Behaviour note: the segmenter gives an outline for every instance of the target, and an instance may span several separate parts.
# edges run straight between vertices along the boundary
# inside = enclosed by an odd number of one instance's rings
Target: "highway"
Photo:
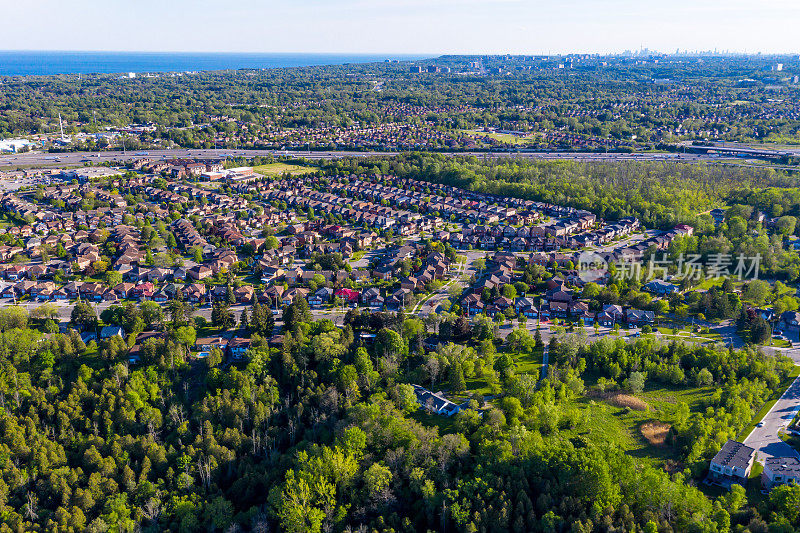
[[[341,158],[346,157],[368,157],[397,155],[402,152],[354,151],[306,151],[219,149],[173,149],[169,150],[147,150],[125,153],[118,151],[47,153],[33,152],[0,156],[0,167],[79,166],[85,163],[119,163],[145,157],[159,160],[177,158],[189,158],[212,159],[237,156],[244,157],[266,156],[296,158],[304,158],[312,160]],[[719,161],[719,156],[703,154],[681,153],[586,153],[564,152],[504,152],[442,152],[449,156],[472,156],[478,158],[521,158],[535,160],[567,160],[587,162],[596,161],[657,161],[710,162]]]

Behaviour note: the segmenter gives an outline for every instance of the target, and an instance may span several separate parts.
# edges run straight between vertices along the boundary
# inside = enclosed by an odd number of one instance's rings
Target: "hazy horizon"
[[[79,54],[83,53],[100,54],[155,54],[240,55],[333,56],[372,57],[385,55],[388,59],[394,57],[399,57],[410,60],[414,58],[432,59],[437,57],[458,56],[544,56],[589,55],[608,56],[623,55],[629,52],[638,53],[643,49],[630,47],[626,49],[600,52],[577,50],[556,52],[555,51],[539,53],[533,52],[493,52],[489,53],[481,52],[417,52],[395,51],[362,51],[358,52],[340,51],[260,51],[234,50],[227,51],[211,50],[180,50],[100,49],[6,49],[0,48],[0,53],[62,53]],[[744,56],[789,56],[799,55],[800,51],[763,51],[759,50],[749,51],[720,49],[716,50],[704,50],[678,49],[679,54],[739,55]],[[677,55],[675,50],[656,50],[643,47],[646,52],[662,55]]]
[[[437,55],[617,53],[642,47],[669,53],[680,50],[727,50],[744,53],[782,54],[800,52],[800,38],[795,27],[800,17],[800,3],[789,0],[708,0],[704,1],[676,0],[672,3],[624,0],[564,0],[558,4],[535,0],[310,0],[291,2],[287,0],[246,0],[224,6],[209,0],[178,0],[168,3],[145,0],[134,3],[98,2],[91,0],[77,0],[69,3],[45,0],[35,4],[13,3],[5,7],[0,25],[0,49],[11,51],[44,51],[284,53],[391,54]]]

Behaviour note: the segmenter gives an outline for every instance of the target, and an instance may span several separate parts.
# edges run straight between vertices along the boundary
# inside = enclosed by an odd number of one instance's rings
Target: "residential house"
[[[625,312],[625,321],[628,326],[639,327],[654,323],[655,316],[652,311],[646,311],[630,308],[624,310]]]
[[[254,299],[255,291],[253,287],[249,285],[243,285],[234,290],[234,296],[237,302],[247,304],[251,303]]]
[[[308,298],[309,305],[313,307],[319,307],[330,302],[334,294],[333,288],[326,287],[322,287],[315,292],[312,296]]]
[[[212,269],[204,265],[198,265],[189,269],[187,272],[187,276],[194,280],[201,281],[214,275]]]
[[[116,336],[124,339],[124,330],[119,326],[103,326],[100,331],[100,339],[107,339]]]
[[[380,289],[373,287],[366,289],[362,292],[361,296],[361,300],[363,304],[368,304],[374,299],[381,296]]]
[[[650,281],[643,286],[643,289],[654,294],[664,296],[668,296],[674,293],[678,292],[678,287],[673,284],[667,282],[659,279],[655,279]]]
[[[791,331],[796,331],[800,330],[800,311],[787,311],[782,313],[780,319],[781,323],[784,325],[784,329]]]
[[[612,328],[617,322],[617,315],[612,311],[607,311],[605,310],[597,314],[595,322],[602,326]]]
[[[734,482],[745,487],[755,458],[755,449],[736,441],[728,440],[710,462],[709,478],[713,481],[728,487]]]
[[[230,356],[233,360],[241,360],[245,358],[251,344],[251,340],[242,338],[233,338],[228,344],[228,352]]]
[[[443,397],[440,393],[434,393],[419,385],[413,385],[415,393],[417,397],[417,401],[421,408],[429,412],[446,416],[451,416],[461,411],[459,406]]]
[[[282,295],[281,300],[283,305],[289,305],[293,303],[297,298],[304,298],[308,294],[308,290],[304,288],[293,288],[288,290]]]
[[[761,479],[764,487],[771,488],[777,485],[786,484],[796,484],[800,483],[800,458],[793,456],[785,457],[767,457],[765,461]]]
[[[532,298],[524,297],[517,297],[514,303],[517,314],[532,319],[538,318],[538,311],[535,304],[534,300]]]
[[[355,303],[359,301],[360,293],[354,289],[341,288],[336,291],[334,295],[338,297],[349,303]]]
[[[202,284],[194,283],[184,287],[184,294],[189,302],[196,303],[200,303],[205,299],[207,291],[206,287]]]
[[[196,350],[202,352],[209,352],[215,347],[224,353],[225,353],[228,344],[228,340],[220,336],[213,336],[211,337],[204,337],[196,339],[195,346]]]

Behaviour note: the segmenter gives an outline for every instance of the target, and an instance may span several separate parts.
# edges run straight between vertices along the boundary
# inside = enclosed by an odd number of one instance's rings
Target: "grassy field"
[[[778,339],[770,337],[769,342],[763,345],[766,346],[780,348],[791,348],[792,344],[787,340],[782,338],[778,338]],[[749,339],[751,334],[749,329],[744,329],[739,334],[742,339]]]
[[[515,357],[516,368],[515,372],[518,374],[529,373],[537,376],[540,374],[543,360],[543,349],[535,349],[530,353],[526,353]]]
[[[757,461],[752,466],[750,475],[747,484],[746,489],[748,501],[752,504],[756,505],[769,496],[762,495],[761,492],[762,486],[760,478],[763,471],[763,465]]]
[[[515,135],[490,132],[480,132],[472,130],[461,130],[461,133],[474,136],[489,138],[503,143],[515,145],[526,145],[537,142],[535,138],[522,138]]]
[[[721,278],[717,279],[713,278],[707,278],[702,281],[696,288],[698,290],[708,290],[715,286],[720,287],[724,280]]]
[[[791,348],[792,344],[788,341],[784,339],[776,339],[772,338],[770,343],[769,346],[783,348]]]
[[[579,424],[571,430],[572,436],[581,436],[588,441],[597,444],[612,442],[631,455],[656,466],[665,466],[677,467],[679,460],[678,452],[669,441],[668,430],[675,421],[678,403],[685,402],[693,413],[704,409],[704,400],[710,397],[714,391],[713,387],[672,389],[658,384],[653,384],[646,387],[645,391],[635,398],[625,394],[619,395],[600,395],[590,393],[572,402],[572,406],[582,411]],[[571,431],[566,431],[568,437]]]
[[[316,168],[282,163],[278,162],[254,167],[254,172],[270,177],[282,176],[284,173],[288,173],[292,175],[301,175],[313,172],[317,169]]]
[[[657,383],[649,384],[639,396],[633,397],[621,391],[603,394],[595,389],[596,377],[585,375],[587,391],[584,395],[563,405],[564,410],[576,409],[578,422],[570,429],[559,429],[558,436],[564,438],[580,438],[593,444],[612,443],[634,456],[656,466],[679,467],[679,454],[669,440],[669,429],[676,419],[678,404],[684,401],[692,412],[701,412],[705,407],[705,403],[716,390],[712,387],[669,388]],[[542,350],[537,350],[530,354],[515,356],[516,372],[538,375],[542,362]],[[468,394],[488,395],[497,393],[486,380],[480,379],[467,380]],[[434,423],[432,418],[426,418],[425,423]]]
[[[677,340],[688,342],[704,344],[711,344],[719,342],[723,342],[722,336],[718,333],[709,331],[708,333],[696,332],[690,332],[685,329],[679,328],[676,335],[673,328],[664,326],[658,326],[657,331],[661,333],[661,338],[666,341]]]

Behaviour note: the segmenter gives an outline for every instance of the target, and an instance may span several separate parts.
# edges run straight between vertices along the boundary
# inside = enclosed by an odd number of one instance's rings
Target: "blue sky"
[[[0,50],[84,50],[403,53],[514,53],[613,52],[644,47],[664,51],[687,49],[780,52],[800,52],[800,0],[360,0],[40,0],[34,1],[6,1],[0,11]]]

